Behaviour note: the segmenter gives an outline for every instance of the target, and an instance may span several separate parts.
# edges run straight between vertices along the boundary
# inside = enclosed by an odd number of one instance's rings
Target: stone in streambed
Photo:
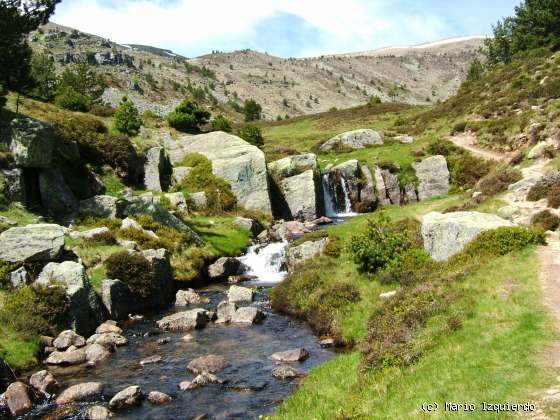
[[[309,356],[309,352],[304,348],[297,348],[299,349],[294,349],[281,352],[274,353],[271,357],[273,359],[282,362],[295,362],[302,361],[306,360]]]
[[[188,311],[180,312],[163,318],[156,322],[159,328],[168,331],[187,331],[204,327],[208,321],[208,311],[198,308]]]
[[[164,393],[157,391],[151,391],[148,395],[147,399],[151,404],[156,405],[162,405],[171,402],[172,398],[168,395]]]
[[[104,387],[100,382],[89,382],[75,385],[68,388],[59,395],[56,400],[57,405],[62,405],[71,403],[86,402],[93,402],[101,399]]]
[[[139,405],[143,401],[144,396],[139,386],[130,386],[117,393],[110,401],[109,406],[112,410],[119,410]]]
[[[272,376],[278,379],[284,380],[296,378],[302,376],[302,373],[298,370],[291,366],[287,365],[282,365],[272,370]]]
[[[250,303],[253,301],[254,291],[253,289],[248,288],[235,285],[232,285],[228,292],[228,299],[230,303]]]
[[[113,414],[110,410],[105,407],[97,405],[89,407],[86,411],[85,416],[86,420],[106,420],[112,417],[114,415]]]
[[[54,392],[58,384],[56,380],[53,375],[46,370],[42,370],[33,374],[29,380],[30,385],[35,389],[40,392],[46,395],[50,395]]]
[[[261,322],[265,318],[265,314],[262,311],[255,307],[245,307],[237,309],[231,318],[231,323],[242,324],[255,324]]]
[[[230,366],[230,364],[225,357],[217,355],[209,355],[205,356],[202,356],[194,359],[187,365],[187,369],[191,371],[196,374],[207,373],[214,373],[224,369]]]
[[[122,329],[118,327],[116,321],[109,320],[99,326],[96,330],[96,334],[102,334],[109,333],[122,334]]]
[[[20,382],[15,382],[9,385],[4,395],[7,405],[11,413],[14,417],[18,417],[27,413],[32,409],[32,403],[29,396],[29,389],[24,383]]]

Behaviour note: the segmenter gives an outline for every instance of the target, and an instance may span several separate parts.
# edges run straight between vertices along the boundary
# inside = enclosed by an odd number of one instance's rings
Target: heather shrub
[[[557,230],[560,225],[560,218],[552,213],[548,210],[543,210],[534,215],[531,220],[531,225],[544,230],[545,231],[553,231]]]
[[[152,273],[152,268],[150,263],[145,257],[138,253],[131,253],[124,251],[113,254],[104,262],[107,269],[107,275],[109,278],[118,279],[127,284],[132,293],[142,298],[147,298],[152,294],[154,287],[154,281]]]
[[[522,179],[521,173],[519,170],[506,167],[501,167],[491,172],[478,182],[477,189],[487,196],[492,196],[498,194],[507,190],[508,186]]]

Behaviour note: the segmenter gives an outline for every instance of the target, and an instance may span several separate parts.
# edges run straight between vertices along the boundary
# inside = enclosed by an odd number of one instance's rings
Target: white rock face
[[[419,181],[418,190],[418,194],[419,200],[424,200],[433,197],[448,194],[450,189],[450,175],[445,157],[439,155],[433,156],[413,164],[413,167],[416,172],[416,175]]]
[[[302,244],[288,249],[287,256],[287,262],[290,269],[294,268],[302,264],[306,261],[316,256],[322,252],[325,248],[329,242],[329,238],[327,237],[314,241],[307,241]]]
[[[383,145],[383,135],[376,131],[369,129],[361,129],[347,132],[338,135],[325,142],[319,149],[324,152],[332,150],[338,147],[344,147],[354,149],[362,149],[367,146],[376,145]]]
[[[53,224],[36,224],[23,227],[15,227],[7,230],[0,234],[0,260],[11,262],[49,261],[57,258],[64,246],[64,241],[65,229],[61,226]]]
[[[206,134],[191,136],[186,136],[176,142],[170,141],[166,142],[166,147],[173,164],[179,164],[187,154],[200,153],[212,161],[213,173],[217,176],[225,180],[230,184],[240,206],[270,214],[271,206],[268,191],[268,185],[267,172],[264,153],[256,147],[236,136],[222,132],[214,132]]]
[[[481,232],[495,229],[506,226],[514,226],[512,223],[497,216],[492,214],[473,212],[457,212],[444,214],[433,212],[424,216],[422,224],[422,235],[424,242],[424,248],[432,257],[435,261],[444,261],[463,250],[464,247],[478,236]]]

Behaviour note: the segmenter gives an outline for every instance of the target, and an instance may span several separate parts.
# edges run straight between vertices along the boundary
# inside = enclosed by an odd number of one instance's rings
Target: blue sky
[[[300,57],[334,53],[363,51],[387,46],[412,45],[452,37],[490,34],[492,25],[499,19],[512,14],[520,0],[471,0],[467,1],[445,0],[259,0],[63,0],[57,7],[54,22],[108,38],[115,42],[144,44],[170,49],[189,57],[197,56],[215,50],[228,51],[249,48],[284,57]]]

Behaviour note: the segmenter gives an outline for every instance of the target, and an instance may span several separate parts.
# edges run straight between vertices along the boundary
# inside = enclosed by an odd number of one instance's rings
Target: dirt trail
[[[449,137],[449,140],[455,144],[455,145],[470,151],[475,155],[491,160],[498,161],[503,161],[507,160],[510,156],[510,154],[502,153],[482,148],[475,145],[477,138],[475,134],[468,132],[464,133],[458,134]]]

